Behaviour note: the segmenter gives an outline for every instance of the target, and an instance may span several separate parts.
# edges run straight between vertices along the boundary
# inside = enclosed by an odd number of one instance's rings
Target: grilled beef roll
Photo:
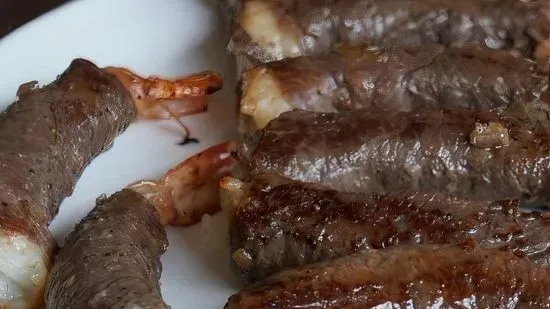
[[[537,213],[520,213],[517,200],[493,202],[472,201],[433,194],[394,194],[389,196],[361,193],[342,193],[313,184],[307,184],[286,179],[273,175],[260,175],[246,182],[226,178],[222,181],[223,205],[230,215],[230,244],[232,256],[231,263],[235,274],[243,283],[250,284],[289,267],[301,266],[363,251],[404,245],[425,244],[453,244],[476,240],[482,247],[507,249],[523,255],[540,264],[547,264],[550,260],[550,254],[547,249],[550,245],[550,223]],[[238,183],[232,187],[228,182]]]
[[[547,40],[550,33],[550,20],[548,16],[549,2],[542,0],[523,1],[519,0],[464,0],[460,1],[448,0],[335,0],[331,1],[301,0],[280,1],[256,0],[225,0],[224,3],[231,29],[231,38],[228,49],[243,60],[244,66],[261,62],[268,62],[305,55],[318,55],[327,54],[340,44],[355,46],[365,44],[380,46],[397,45],[418,45],[426,43],[438,43],[451,47],[474,45],[485,46],[494,49],[515,50],[525,56],[539,58],[543,64],[548,55]]]
[[[550,306],[550,268],[534,264],[507,251],[469,246],[430,245],[413,246],[370,251],[300,268],[285,270],[276,275],[247,288],[232,296],[226,305],[226,309],[278,308],[282,309],[299,308],[417,308],[544,308]]]
[[[242,165],[252,175],[271,173],[306,182],[323,184],[332,189],[345,192],[372,192],[382,194],[397,192],[439,193],[462,198],[488,200],[516,199],[545,202],[549,200],[550,127],[547,118],[548,105],[543,102],[539,104],[516,104],[501,114],[491,111],[459,110],[424,110],[413,113],[391,112],[366,109],[342,113],[317,113],[296,110],[284,113],[243,143],[238,154]]]
[[[168,244],[165,232],[156,209],[141,194],[126,188],[108,198],[98,198],[97,206],[80,222],[69,236],[66,243],[57,256],[46,285],[46,308],[51,309],[103,309],[110,308],[165,309],[169,308],[162,299],[159,282],[162,266],[159,258],[165,251]]]
[[[130,94],[114,75],[104,72],[88,61],[77,58],[53,83],[41,88],[33,89],[32,84],[23,85],[18,91],[18,100],[0,114],[0,247],[0,283],[7,288],[0,295],[0,307],[11,308],[33,308],[43,302],[43,287],[56,244],[48,229],[48,225],[55,215],[62,200],[71,193],[80,175],[91,160],[110,147],[115,137],[124,130],[136,117],[136,111]]]
[[[342,48],[336,53],[324,56],[304,56],[260,65],[243,73],[241,94],[240,112],[251,119],[256,128],[262,128],[270,121],[284,112],[296,109],[328,113],[375,107],[388,110],[406,112],[429,108],[504,109],[514,102],[529,102],[539,99],[548,87],[548,75],[540,71],[532,61],[506,52],[476,47],[446,48],[438,44],[426,44],[421,46],[395,47],[379,50],[367,50],[363,48]]]

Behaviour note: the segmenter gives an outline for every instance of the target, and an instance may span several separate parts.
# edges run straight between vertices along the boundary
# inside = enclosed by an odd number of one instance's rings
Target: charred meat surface
[[[159,214],[147,200],[133,190],[126,189],[115,194],[108,198],[99,199],[95,208],[80,222],[69,236],[66,243],[57,256],[46,286],[46,308],[51,309],[63,308],[70,309],[141,308],[146,309],[169,308],[162,299],[159,281],[162,268],[160,258],[168,244],[164,229],[160,222]]]
[[[538,213],[520,213],[517,201],[487,202],[470,201],[433,194],[397,194],[390,196],[380,196],[375,194],[341,193],[314,185],[291,181],[272,175],[262,175],[245,184],[236,199],[227,199],[232,205],[224,205],[225,208],[232,209],[230,235],[233,271],[244,283],[252,283],[280,271],[284,268],[305,265],[366,250],[379,249],[401,245],[462,243],[473,239],[485,248],[504,248],[526,256],[536,263],[547,264],[550,260],[548,249],[550,245],[550,224]]]
[[[253,174],[273,173],[295,180],[323,184],[338,191],[383,193],[404,192],[438,193],[457,197],[483,200],[524,199],[547,201],[550,197],[549,187],[550,135],[544,110],[529,111],[534,105],[520,105],[511,108],[501,115],[488,111],[458,110],[425,110],[414,113],[390,113],[364,109],[351,112],[322,114],[297,110],[285,113],[271,122],[241,147],[240,155],[246,168]],[[508,130],[509,146],[483,148],[470,144],[470,135],[478,123],[485,124],[497,122]],[[542,117],[534,120],[529,117]]]
[[[86,60],[76,59],[52,84],[33,90],[33,83],[22,85],[18,92],[18,100],[0,114],[0,224],[3,253],[0,257],[0,281],[8,286],[5,296],[0,294],[0,304],[12,308],[22,308],[33,307],[33,302],[41,302],[46,269],[49,268],[52,252],[56,245],[48,230],[47,226],[57,212],[59,205],[66,196],[70,195],[85,166],[94,158],[110,146],[116,136],[124,130],[136,116],[132,99],[121,83],[112,75],[105,73]],[[38,251],[42,255],[39,262],[26,261]],[[15,239],[22,242],[17,246]],[[27,263],[34,266],[23,265]]]
[[[298,109],[320,112],[335,112],[372,107],[405,112],[428,108],[504,109],[514,102],[530,102],[539,98],[548,87],[548,76],[538,70],[533,62],[506,52],[476,47],[446,48],[437,44],[427,44],[420,46],[396,47],[379,50],[369,50],[362,48],[343,48],[337,53],[325,56],[304,56],[260,65],[243,73],[241,108],[241,113],[252,117],[258,127],[262,128],[270,121],[283,112]]]
[[[415,45],[432,42],[450,46],[482,45],[494,49],[514,49],[528,57],[532,56],[539,42],[547,39],[550,32],[550,21],[546,14],[548,10],[548,2],[543,0],[522,1],[518,0],[464,0],[460,1],[448,0],[349,0],[327,1],[305,0],[307,1],[226,0],[226,10],[232,25],[232,35],[228,50],[237,55],[245,55],[254,61],[267,62],[304,55],[316,55],[329,53],[337,44],[356,45],[364,44],[385,45]]]
[[[370,251],[300,268],[287,270],[245,289],[231,297],[225,307],[226,309],[289,308],[406,308],[544,308],[550,306],[550,287],[549,283],[550,268],[534,264],[507,251],[501,251],[496,249],[466,248],[459,246],[441,246],[423,245],[414,247],[402,247]]]

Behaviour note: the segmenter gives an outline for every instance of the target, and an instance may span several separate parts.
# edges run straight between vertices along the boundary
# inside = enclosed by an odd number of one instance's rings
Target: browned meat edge
[[[159,214],[152,205],[139,194],[127,189],[117,193],[106,199],[99,199],[95,208],[80,222],[69,236],[66,243],[57,256],[46,285],[46,309],[73,309],[135,308],[152,309],[169,308],[162,299],[159,282],[162,267],[159,257],[164,253],[168,243],[164,229],[160,222]]]
[[[280,309],[301,308],[323,309],[334,308],[427,308],[433,305],[443,308],[542,308],[550,306],[550,268],[538,266],[507,251],[500,251],[495,249],[465,248],[454,246],[425,246],[401,247],[358,254],[319,264],[284,271],[236,294],[229,299],[225,309],[249,309],[276,308]]]
[[[21,233],[35,240],[45,248],[51,248],[53,241],[46,227],[57,212],[59,205],[66,196],[70,195],[76,182],[88,163],[112,144],[115,137],[125,129],[137,115],[130,95],[118,80],[113,76],[103,72],[93,64],[83,59],[77,59],[52,83],[42,88],[31,90],[21,89],[18,100],[0,114],[0,228],[7,233]]]
[[[313,185],[290,181],[274,176],[263,175],[254,178],[248,183],[231,219],[230,240],[233,272],[245,283],[250,284],[280,271],[284,268],[305,265],[366,250],[379,249],[396,246],[420,244],[445,244],[460,243],[474,240],[484,247],[507,249],[526,256],[536,263],[547,264],[550,260],[550,223],[537,213],[520,213],[517,201],[487,202],[470,201],[433,194],[395,194],[391,196],[381,196],[374,194],[342,193]]]

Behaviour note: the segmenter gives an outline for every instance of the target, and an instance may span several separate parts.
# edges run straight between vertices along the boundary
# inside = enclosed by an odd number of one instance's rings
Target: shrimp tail
[[[126,68],[118,67],[106,67],[103,70],[117,77],[117,78],[129,92],[133,99],[138,114],[141,119],[174,119],[184,131],[184,140],[181,144],[185,144],[193,139],[189,137],[189,131],[185,125],[179,120],[179,117],[205,112],[208,105],[208,95],[215,93],[223,87],[223,78],[219,73],[212,71],[205,71],[182,77],[175,79],[167,79],[156,76],[143,77]]]
[[[161,222],[165,225],[185,226],[194,224],[199,222],[204,214],[213,214],[221,210],[219,195],[219,180],[228,175],[237,162],[231,154],[235,147],[234,142],[229,141],[211,147],[186,159],[172,168],[157,181],[140,181],[128,187],[145,196],[157,209],[161,217]]]

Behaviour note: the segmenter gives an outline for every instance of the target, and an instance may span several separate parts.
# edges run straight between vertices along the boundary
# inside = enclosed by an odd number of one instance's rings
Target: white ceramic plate
[[[85,57],[100,66],[116,65],[127,66],[141,74],[177,76],[207,69],[217,70],[225,76],[224,90],[214,95],[208,113],[182,118],[201,143],[197,145],[178,146],[179,134],[177,126],[169,121],[133,124],[124,134],[116,139],[114,147],[93,161],[80,179],[72,196],[64,201],[51,229],[60,244],[78,221],[90,211],[96,198],[102,194],[111,194],[137,179],[159,177],[170,167],[194,153],[215,144],[235,137],[234,100],[235,76],[232,58],[225,53],[225,40],[222,17],[216,0],[79,0],[63,6],[17,30],[0,41],[0,105],[3,109],[14,101],[17,88],[23,82],[37,80],[42,84],[49,83],[68,66],[72,58]],[[219,215],[213,218],[215,229],[206,236],[200,225],[189,228],[168,228],[170,246],[163,258],[162,291],[166,302],[174,308],[221,308],[230,294],[238,287],[228,267],[229,257],[227,245],[225,220]]]

